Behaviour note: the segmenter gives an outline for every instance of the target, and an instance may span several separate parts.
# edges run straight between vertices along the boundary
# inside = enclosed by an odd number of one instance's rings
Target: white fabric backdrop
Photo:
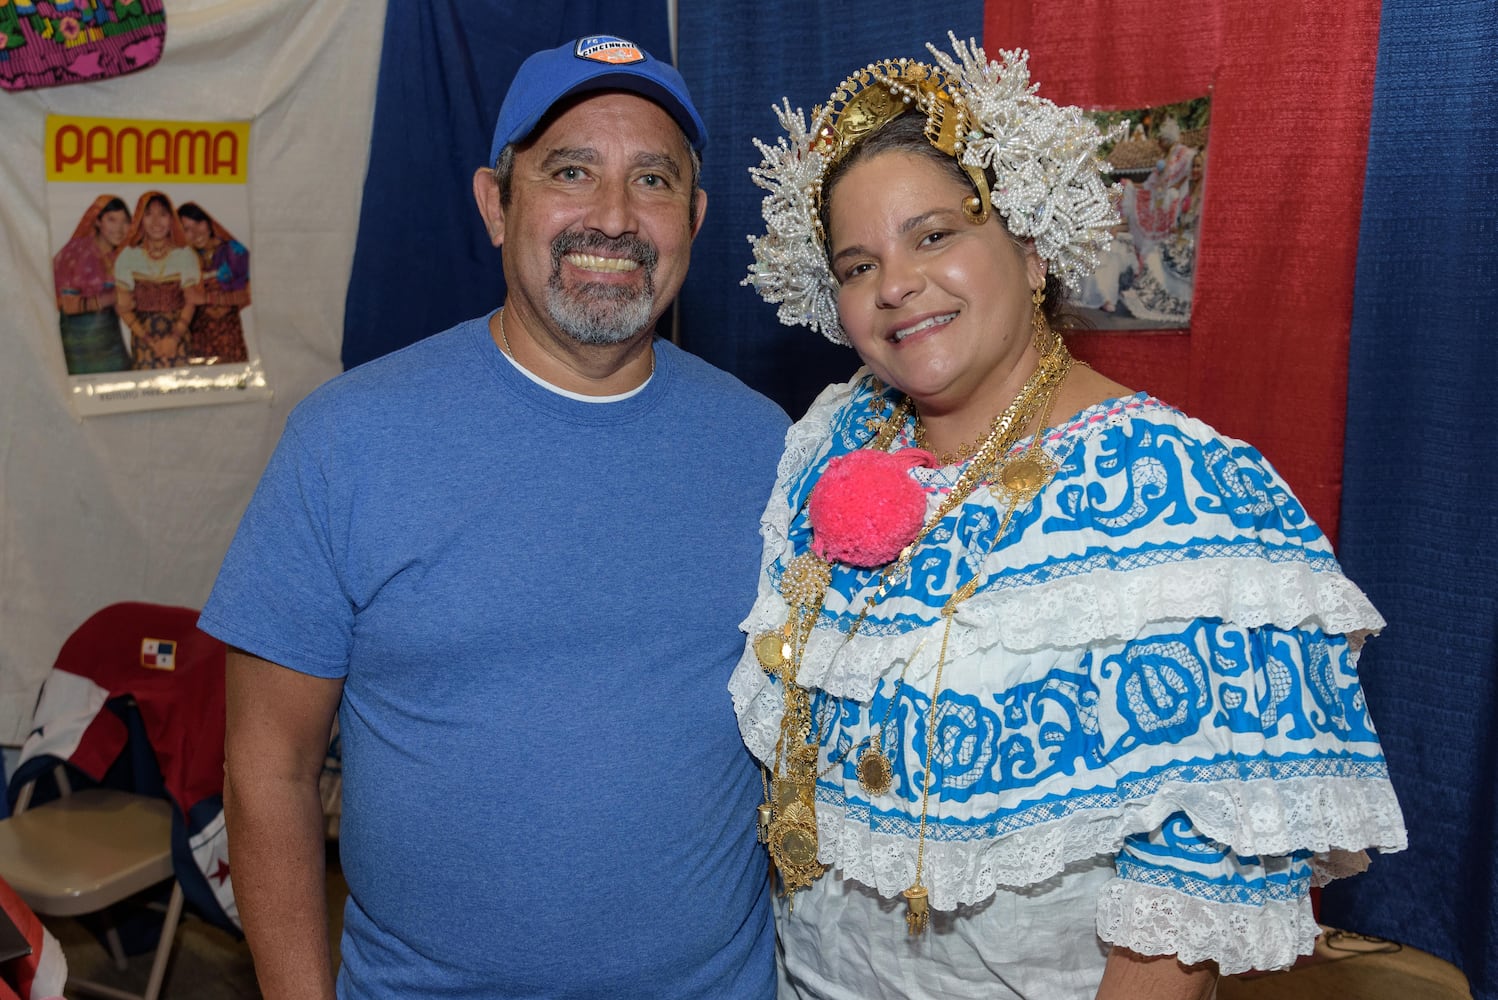
[[[0,339],[0,694],[0,743],[19,743],[27,731],[38,688],[65,637],[94,610],[123,599],[201,607],[229,541],[291,407],[315,386],[338,372],[343,310],[367,156],[386,0],[166,0],[167,41],[155,67],[109,81],[0,95]],[[52,286],[42,146],[47,113],[180,120],[246,120],[252,122],[249,172],[251,232],[237,235],[251,247],[256,331],[273,399],[76,419],[70,410]]]

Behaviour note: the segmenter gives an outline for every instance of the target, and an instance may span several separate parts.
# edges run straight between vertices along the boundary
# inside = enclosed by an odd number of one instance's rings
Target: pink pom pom
[[[926,514],[926,492],[908,473],[915,466],[934,467],[934,455],[922,449],[908,448],[892,453],[874,450],[858,450],[832,459],[811,492],[807,510],[813,533],[812,550],[822,558],[862,568],[872,568],[891,562],[918,535]]]

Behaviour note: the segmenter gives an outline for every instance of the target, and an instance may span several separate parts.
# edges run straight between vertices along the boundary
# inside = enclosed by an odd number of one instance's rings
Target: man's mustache
[[[653,245],[644,239],[632,234],[611,238],[599,233],[582,233],[569,231],[558,235],[553,241],[551,249],[554,272],[559,269],[562,258],[567,254],[579,252],[628,258],[637,262],[648,274],[652,272],[658,261],[658,254]]]

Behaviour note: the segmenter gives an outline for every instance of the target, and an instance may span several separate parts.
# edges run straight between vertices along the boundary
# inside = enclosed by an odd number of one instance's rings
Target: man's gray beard
[[[569,291],[563,288],[555,276],[549,284],[546,302],[549,316],[569,336],[581,344],[598,345],[618,344],[629,340],[649,324],[653,310],[653,283],[648,280],[641,292],[609,286],[587,286]]]
[[[626,235],[613,240],[596,234],[568,232],[557,236],[552,245],[553,270],[548,283],[547,310],[553,321],[568,335],[579,343],[591,345],[609,345],[629,341],[650,323],[654,306],[653,274],[658,258],[655,248],[638,236]],[[569,290],[562,285],[561,261],[566,254],[574,252],[598,253],[608,251],[635,259],[643,272],[643,283],[639,292],[616,285],[583,283],[580,287]]]

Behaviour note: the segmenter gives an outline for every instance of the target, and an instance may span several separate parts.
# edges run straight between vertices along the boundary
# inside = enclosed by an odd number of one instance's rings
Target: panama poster
[[[47,118],[45,151],[53,284],[60,351],[74,408],[82,416],[263,399],[269,397],[254,328],[247,172],[249,122],[193,122],[52,116]]]

